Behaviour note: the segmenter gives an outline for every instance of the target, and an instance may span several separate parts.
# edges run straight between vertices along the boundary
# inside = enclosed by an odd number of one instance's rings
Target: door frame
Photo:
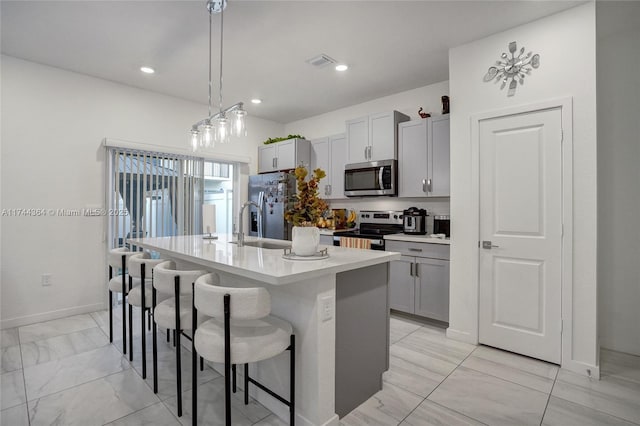
[[[559,108],[561,113],[562,137],[562,217],[563,225],[562,248],[561,319],[561,367],[569,369],[584,374],[584,365],[573,360],[573,350],[572,346],[573,326],[572,322],[573,314],[573,181],[573,98],[568,96],[478,113],[471,116],[471,179],[476,181],[471,186],[471,210],[477,213],[470,228],[480,242],[480,122],[485,120],[538,111]],[[476,335],[479,343],[480,308],[479,304],[480,278],[480,248],[478,243],[475,256],[470,259],[472,268],[476,272],[475,276],[476,320]]]

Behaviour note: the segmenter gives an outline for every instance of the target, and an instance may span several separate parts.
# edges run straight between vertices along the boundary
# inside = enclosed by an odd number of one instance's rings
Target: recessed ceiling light
[[[262,100],[260,99],[257,98],[253,99],[250,101],[254,104],[258,104],[262,103]]]
[[[335,71],[346,71],[348,68],[348,66],[344,64],[338,64],[340,65],[336,65],[335,69],[337,70]]]
[[[140,71],[147,74],[151,74],[155,73],[155,70],[153,68],[145,66],[142,66],[140,69]]]

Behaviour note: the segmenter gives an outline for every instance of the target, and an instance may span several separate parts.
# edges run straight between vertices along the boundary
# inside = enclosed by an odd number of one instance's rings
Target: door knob
[[[488,249],[497,248],[500,246],[496,245],[494,245],[493,246],[492,241],[488,241],[484,240],[486,241],[482,241],[482,248],[484,249]]]

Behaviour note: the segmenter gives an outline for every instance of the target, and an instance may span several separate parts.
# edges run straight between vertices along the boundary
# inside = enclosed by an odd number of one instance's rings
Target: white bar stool
[[[127,267],[128,259],[137,253],[137,252],[127,250],[126,248],[117,248],[109,251],[108,256],[108,271],[109,281],[108,285],[109,295],[109,335],[110,343],[113,343],[113,293],[122,293],[122,326],[123,354],[127,354],[126,331],[126,309],[125,298],[128,292],[128,286],[129,277],[127,273]],[[119,275],[114,276],[114,271],[120,271]]]
[[[129,348],[130,346],[129,360],[133,362],[133,351],[132,306],[140,307],[141,311],[141,336],[142,358],[142,377],[146,380],[146,343],[145,320],[145,312],[151,310],[152,287],[153,277],[153,268],[157,265],[167,260],[165,259],[152,259],[148,252],[140,252],[129,258],[129,275],[130,279],[129,292],[127,299],[129,306]],[[133,287],[134,279],[139,279],[140,282],[145,284]]]
[[[265,288],[234,288],[217,286],[219,279],[217,274],[207,274],[197,279],[194,286],[192,320],[195,331],[193,340],[192,355],[194,361],[193,380],[196,384],[195,358],[199,355],[212,362],[225,363],[225,425],[231,426],[231,365],[244,364],[244,398],[245,406],[249,401],[248,386],[252,383],[289,407],[290,417],[290,425],[294,425],[295,415],[295,338],[291,324],[271,315],[271,296]],[[249,376],[248,363],[269,359],[288,350],[290,351],[290,400],[286,400]],[[197,386],[193,386],[193,425],[197,425]],[[195,320],[198,313],[213,317],[196,327]]]
[[[180,339],[182,330],[192,330],[192,301],[193,285],[197,278],[208,273],[202,270],[177,270],[174,261],[165,261],[155,266],[153,270],[153,285],[152,300],[154,325],[153,326],[153,359],[154,393],[158,393],[157,348],[157,325],[164,329],[175,330],[176,362],[177,408],[178,417],[182,416],[181,344]],[[157,304],[157,299],[159,295],[165,296],[165,300]],[[197,386],[194,381],[193,387]]]

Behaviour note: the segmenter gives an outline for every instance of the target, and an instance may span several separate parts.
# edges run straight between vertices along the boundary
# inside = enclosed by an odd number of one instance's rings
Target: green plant
[[[291,135],[291,134],[286,137],[283,137],[269,138],[262,143],[266,144],[270,144],[294,138],[305,139],[305,137],[300,135]]]
[[[320,180],[326,176],[326,172],[319,168],[313,170],[313,174],[307,182],[306,179],[308,172],[305,166],[298,166],[295,171],[298,193],[294,196],[293,205],[285,212],[284,216],[287,221],[295,226],[315,226],[324,213],[328,208],[327,202],[318,196],[318,184]]]

